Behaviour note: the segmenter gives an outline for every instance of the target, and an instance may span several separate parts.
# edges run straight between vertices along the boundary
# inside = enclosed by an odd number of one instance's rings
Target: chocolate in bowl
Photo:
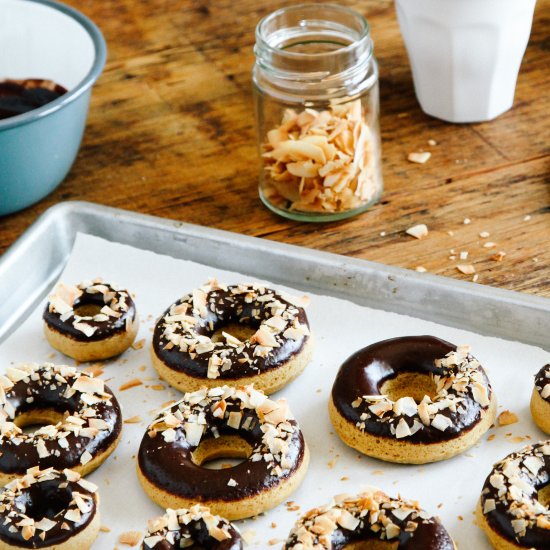
[[[43,106],[55,100],[65,94],[68,90],[62,86],[52,81],[43,79],[36,79],[32,79],[16,80],[8,79],[0,81],[0,120],[23,114]]]

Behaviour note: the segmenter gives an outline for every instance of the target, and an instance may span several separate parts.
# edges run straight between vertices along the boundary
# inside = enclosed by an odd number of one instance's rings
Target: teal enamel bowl
[[[77,155],[85,128],[92,87],[104,68],[106,57],[106,45],[101,32],[93,22],[76,10],[53,0],[0,0],[0,80],[36,78],[51,80],[65,87],[69,91],[57,99],[37,109],[12,117],[0,120],[0,216],[18,211],[38,201],[54,190],[67,175]]]

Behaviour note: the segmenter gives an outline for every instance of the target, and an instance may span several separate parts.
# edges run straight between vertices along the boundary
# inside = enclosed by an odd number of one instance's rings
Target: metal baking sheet
[[[543,298],[442,277],[266,240],[84,202],[64,202],[52,207],[41,216],[0,259],[0,343],[4,340],[14,328],[44,297],[61,272],[69,256],[77,231],[143,249],[232,271],[245,271],[251,276],[304,290],[350,300],[358,304],[409,315],[489,336],[495,336],[541,347],[550,351],[550,299]]]
[[[256,239],[90,205],[69,203],[51,209],[2,260],[0,279],[3,331],[18,327],[0,346],[2,364],[24,360],[64,362],[65,358],[53,351],[41,334],[43,302],[38,302],[60,275],[67,281],[78,281],[99,270],[104,277],[127,284],[139,299],[141,344],[102,366],[107,380],[116,393],[126,419],[137,415],[142,421],[124,425],[123,439],[112,457],[89,478],[100,487],[102,517],[110,531],[100,535],[93,548],[114,548],[121,532],[143,530],[146,521],[160,511],[146,496],[135,477],[135,454],[143,433],[156,410],[169,400],[178,398],[178,392],[160,381],[150,363],[147,342],[160,308],[184,290],[194,288],[212,275],[223,281],[259,280],[305,291],[312,299],[307,313],[317,338],[312,363],[296,381],[277,394],[287,399],[306,436],[312,457],[308,476],[292,496],[291,507],[281,505],[254,519],[236,523],[249,540],[246,548],[262,550],[285,539],[298,515],[329,500],[335,494],[360,491],[370,485],[407,498],[420,498],[427,511],[436,511],[461,548],[489,548],[484,536],[474,525],[472,514],[484,479],[496,459],[543,435],[532,422],[528,406],[534,372],[549,360],[547,351],[516,341],[522,337],[532,342],[536,317],[545,336],[548,325],[548,300],[537,299],[534,308],[530,297],[507,293],[509,300],[498,300],[492,289],[467,284]],[[515,411],[519,421],[511,427],[495,427],[472,449],[451,460],[422,467],[383,463],[359,455],[341,442],[330,425],[326,407],[336,369],[351,352],[368,343],[402,334],[435,334],[450,341],[470,343],[488,371],[501,408]],[[483,307],[516,323],[515,339],[508,341],[485,337],[489,330],[475,318]],[[125,385],[138,377],[143,383],[126,391]],[[510,385],[519,365],[526,373]],[[433,316],[426,321],[418,318],[419,312]],[[396,315],[382,310],[392,309],[410,315]],[[464,301],[464,315],[457,316],[457,309]],[[466,331],[444,325],[466,326]],[[162,286],[150,283],[163,280]]]

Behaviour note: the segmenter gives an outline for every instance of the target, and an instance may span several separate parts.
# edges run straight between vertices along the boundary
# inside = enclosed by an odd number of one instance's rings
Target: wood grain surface
[[[380,67],[381,117],[385,190],[382,202],[366,213],[348,221],[316,225],[287,221],[264,209],[257,196],[258,169],[250,78],[255,25],[262,15],[292,2],[244,0],[101,0],[68,1],[89,16],[101,27],[110,49],[107,66],[95,88],[86,133],[78,158],[69,176],[51,196],[25,211],[0,219],[0,254],[48,207],[62,200],[85,200],[414,269],[421,266],[432,273],[468,280],[473,278],[458,271],[457,264],[474,264],[478,282],[550,297],[550,41],[550,0],[538,0],[530,42],[521,69],[513,109],[492,122],[469,125],[447,124],[423,114],[415,98],[409,65],[391,0],[341,2],[366,14],[371,26]],[[419,222],[429,225],[427,238],[417,241],[404,231]],[[408,152],[430,150],[433,155],[426,165],[408,163]],[[500,262],[493,258],[500,250],[506,254]],[[468,260],[460,260],[460,251],[468,252]],[[497,244],[493,249],[483,246],[489,241]]]

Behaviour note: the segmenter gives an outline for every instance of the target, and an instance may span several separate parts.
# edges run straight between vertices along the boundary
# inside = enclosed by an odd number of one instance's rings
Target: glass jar
[[[256,28],[255,63],[253,77],[258,141],[261,160],[259,192],[262,202],[274,212],[291,219],[306,221],[329,221],[341,219],[363,212],[379,200],[383,190],[379,125],[378,71],[367,21],[358,13],[342,6],[318,4],[304,4],[278,10],[262,19]]]

